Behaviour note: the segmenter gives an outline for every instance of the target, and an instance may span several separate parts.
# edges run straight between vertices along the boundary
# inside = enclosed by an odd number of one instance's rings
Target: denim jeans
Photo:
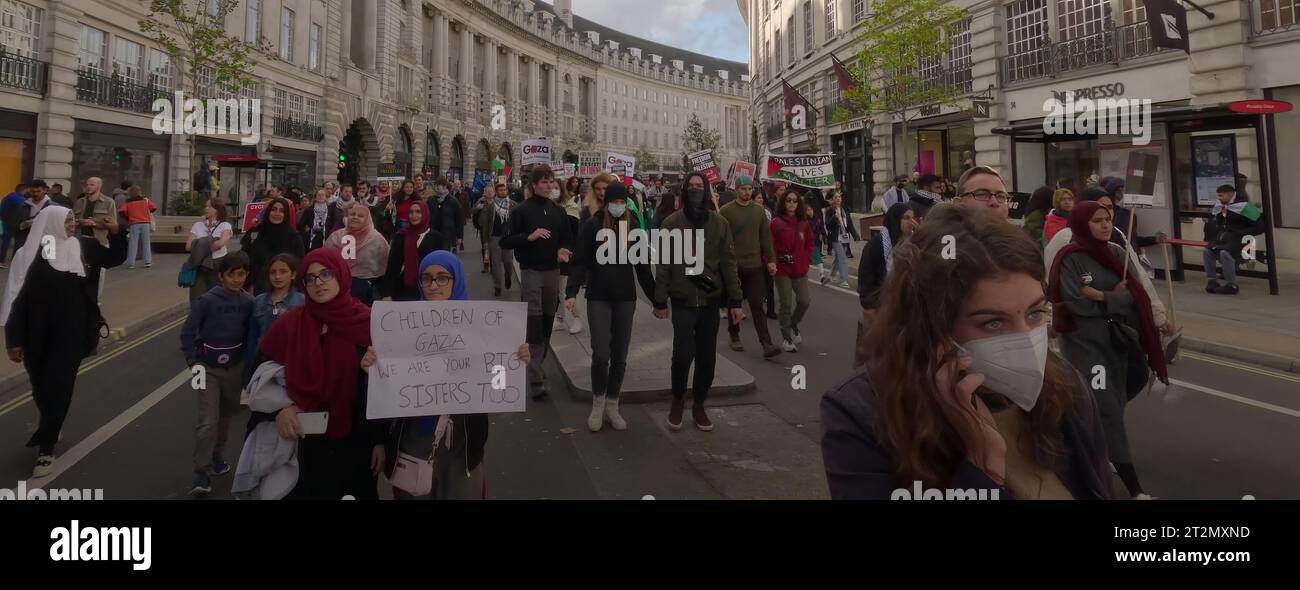
[[[846,283],[849,279],[849,273],[847,261],[847,249],[851,245],[836,241],[832,243],[834,255],[834,265],[832,279],[837,275]]]
[[[128,251],[126,263],[128,267],[134,267],[137,258],[137,254],[142,252],[146,264],[151,264],[152,260],[151,247],[151,226],[147,223],[138,223],[130,225],[128,237]]]
[[[1237,263],[1232,252],[1227,250],[1218,250],[1206,247],[1203,251],[1203,261],[1208,281],[1217,279],[1216,262],[1221,264],[1224,278],[1228,284],[1236,284]]]

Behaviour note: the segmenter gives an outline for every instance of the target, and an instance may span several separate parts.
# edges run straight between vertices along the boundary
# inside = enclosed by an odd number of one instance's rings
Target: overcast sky
[[[583,17],[609,27],[667,45],[711,56],[744,63],[748,62],[747,32],[735,0],[572,0],[574,12]]]

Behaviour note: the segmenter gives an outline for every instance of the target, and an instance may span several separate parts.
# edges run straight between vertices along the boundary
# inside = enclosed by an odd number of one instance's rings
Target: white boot
[[[604,412],[607,404],[605,396],[593,396],[592,410],[587,423],[589,428],[592,432],[596,432],[600,431],[603,425]]]
[[[612,426],[615,430],[622,431],[627,429],[627,422],[619,412],[619,400],[616,398],[605,401],[605,409],[606,415],[609,419]]]

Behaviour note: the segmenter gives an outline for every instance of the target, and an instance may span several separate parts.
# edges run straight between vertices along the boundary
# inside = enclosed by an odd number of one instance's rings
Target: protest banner
[[[262,212],[270,201],[262,201],[260,202],[249,202],[245,207],[243,217],[242,231],[247,232],[251,230],[260,217]]]
[[[690,159],[694,171],[703,173],[709,184],[717,184],[721,182],[721,175],[713,159],[713,153],[709,150],[703,150],[689,154],[688,158]]]
[[[522,141],[522,165],[527,166],[537,164],[551,164],[552,145],[551,140],[544,138],[526,139]]]
[[[612,152],[607,152],[604,170],[608,172],[632,176],[635,174],[635,168],[636,158],[633,156]],[[617,170],[615,165],[623,165],[622,170]]]
[[[581,151],[578,153],[579,161],[577,175],[583,178],[590,178],[599,175],[602,171],[603,154],[598,151]]]
[[[765,155],[760,163],[761,180],[777,181],[810,188],[820,189],[833,187],[835,182],[831,154],[802,154],[798,155]]]
[[[399,182],[404,181],[406,177],[404,165],[396,163],[383,163],[379,165],[378,172],[376,176],[378,182],[391,181],[395,181]]]
[[[576,172],[576,165],[571,163],[561,162],[550,163],[550,166],[556,180],[560,181],[564,181],[575,176]]]
[[[525,411],[527,392],[526,365],[518,356],[519,346],[525,342],[526,303],[485,300],[481,301],[459,301],[375,302],[371,316],[371,336],[378,360],[368,374],[367,419],[377,419],[436,415]]]
[[[728,179],[727,186],[730,190],[736,187],[736,180],[741,177],[747,177],[753,180],[756,175],[756,165],[748,162],[738,161],[737,160]]]

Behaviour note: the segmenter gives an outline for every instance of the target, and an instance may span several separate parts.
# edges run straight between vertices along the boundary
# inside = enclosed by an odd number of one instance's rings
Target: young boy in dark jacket
[[[242,363],[249,322],[253,307],[253,297],[242,289],[250,270],[250,259],[240,250],[219,259],[220,284],[195,300],[181,333],[181,347],[188,366],[201,366],[195,373],[200,400],[193,460],[195,479],[190,494],[196,496],[206,495],[211,489],[211,474],[222,475],[231,470],[219,451],[224,446],[231,417],[240,410],[240,398],[242,386]]]

